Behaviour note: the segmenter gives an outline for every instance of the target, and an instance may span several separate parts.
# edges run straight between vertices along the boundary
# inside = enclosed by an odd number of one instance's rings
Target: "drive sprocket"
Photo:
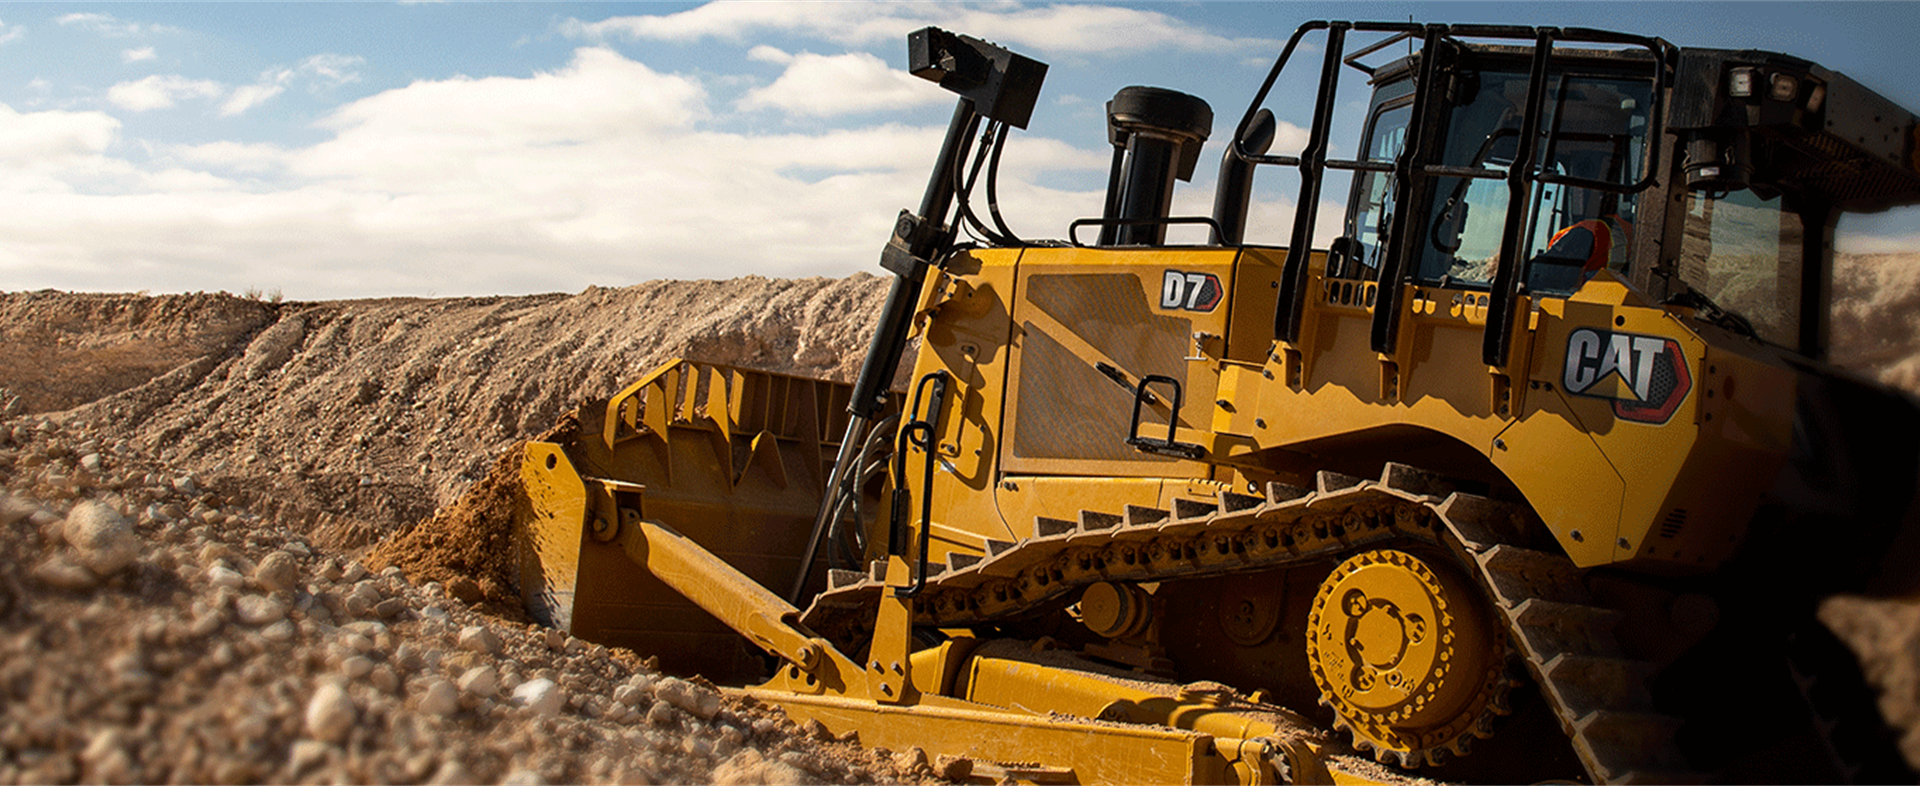
[[[1448,754],[1464,755],[1472,738],[1490,736],[1492,716],[1504,712],[1505,634],[1472,584],[1448,567],[1399,550],[1381,549],[1356,554],[1335,567],[1319,587],[1309,614],[1308,659],[1322,701],[1338,716],[1335,725],[1350,730],[1356,749],[1371,750],[1375,759],[1408,767],[1442,763]]]

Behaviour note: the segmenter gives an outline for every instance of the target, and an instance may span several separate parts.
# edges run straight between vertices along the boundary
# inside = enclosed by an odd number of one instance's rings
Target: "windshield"
[[[1536,149],[1542,172],[1591,183],[1533,183],[1521,249],[1528,262],[1528,288],[1538,293],[1568,295],[1603,267],[1625,274],[1635,194],[1621,192],[1642,178],[1650,87],[1644,80],[1562,73],[1551,75]],[[1485,287],[1492,280],[1504,232],[1509,190],[1504,177],[1518,154],[1528,79],[1525,73],[1484,72],[1471,76],[1461,102],[1448,111],[1441,165],[1473,168],[1492,176],[1441,175],[1435,178],[1435,194],[1416,277],[1422,283]]]

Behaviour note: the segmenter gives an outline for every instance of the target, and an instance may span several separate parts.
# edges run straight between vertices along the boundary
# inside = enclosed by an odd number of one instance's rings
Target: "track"
[[[1445,547],[1472,574],[1503,620],[1519,661],[1541,687],[1589,775],[1598,783],[1691,782],[1706,777],[1687,771],[1673,741],[1680,720],[1654,712],[1647,682],[1656,666],[1626,658],[1612,632],[1622,613],[1595,604],[1582,583],[1580,571],[1562,555],[1516,546],[1531,514],[1526,508],[1454,490],[1444,479],[1412,467],[1389,463],[1377,481],[1321,471],[1313,489],[1270,483],[1265,498],[1223,492],[1218,500],[1176,500],[1173,511],[1127,505],[1121,512],[1081,511],[1078,522],[1038,518],[1034,537],[1012,543],[989,541],[985,555],[952,554],[945,566],[929,566],[930,578],[916,605],[916,625],[967,627],[1036,612],[1092,583],[1163,581],[1225,575],[1345,555],[1378,544],[1411,540]],[[859,572],[833,571],[829,588],[808,610],[804,621],[817,632],[857,631],[870,623],[883,583]],[[1376,759],[1408,767],[1442,760],[1446,749],[1409,752],[1375,751]],[[1494,674],[1496,699],[1476,722],[1475,735],[1488,735],[1510,681]]]

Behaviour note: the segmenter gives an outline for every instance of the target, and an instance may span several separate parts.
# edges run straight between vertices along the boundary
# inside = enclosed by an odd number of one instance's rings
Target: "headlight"
[[[1729,72],[1728,92],[1733,97],[1748,97],[1753,95],[1753,86],[1756,70],[1752,68],[1735,68]]]
[[[1773,100],[1785,102],[1793,100],[1798,92],[1799,84],[1799,79],[1789,73],[1773,73],[1771,77],[1770,96]]]
[[[1805,103],[1805,109],[1810,112],[1817,112],[1820,110],[1824,100],[1825,89],[1824,84],[1815,81],[1809,91]]]

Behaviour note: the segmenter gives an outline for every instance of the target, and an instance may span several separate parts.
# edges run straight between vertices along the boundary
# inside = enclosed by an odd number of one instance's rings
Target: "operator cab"
[[[1541,296],[1569,295],[1594,274],[1594,254],[1616,275],[1625,278],[1631,267],[1629,237],[1639,194],[1633,187],[1644,179],[1651,87],[1648,77],[1627,75],[1619,63],[1562,56],[1550,76],[1541,141],[1545,171],[1579,184],[1538,183],[1530,209],[1523,248],[1526,289]],[[1436,119],[1440,166],[1474,171],[1473,175],[1441,174],[1431,182],[1428,218],[1412,280],[1425,285],[1485,290],[1492,284],[1509,199],[1504,177],[1515,163],[1528,84],[1527,61],[1523,54],[1469,51],[1471,56],[1454,66],[1449,104]],[[1359,252],[1328,273],[1335,278],[1373,278],[1379,271],[1394,209],[1390,173],[1366,171],[1354,177],[1345,232]],[[1364,145],[1369,162],[1392,163],[1404,152],[1414,101],[1414,63],[1409,57],[1378,72]],[[1569,231],[1585,222],[1605,222],[1619,243],[1596,251],[1592,237]]]
[[[1325,278],[1369,292],[1374,352],[1392,352],[1403,298],[1443,289],[1459,301],[1489,308],[1483,354],[1490,367],[1506,364],[1515,310],[1575,296],[1596,277],[1624,283],[1645,303],[1691,308],[1704,321],[1809,358],[1825,358],[1834,229],[1841,211],[1871,212],[1920,202],[1920,148],[1914,115],[1838,73],[1797,58],[1766,52],[1679,48],[1657,38],[1574,28],[1318,22],[1303,25],[1287,45],[1231,138],[1228,161],[1299,168],[1302,183],[1276,317],[1275,338],[1295,342],[1309,282],[1307,248],[1328,248]],[[1249,145],[1273,83],[1306,33],[1325,33],[1319,95],[1306,146],[1296,155],[1270,155]],[[1372,89],[1356,160],[1330,160],[1328,134],[1340,71],[1364,72]],[[1341,237],[1314,242],[1312,225],[1323,178],[1331,169],[1352,171]],[[1214,209],[1226,245],[1238,244],[1239,232],[1224,181]],[[1380,66],[1362,59],[1404,41],[1412,52]],[[1392,34],[1348,53],[1347,34]]]

